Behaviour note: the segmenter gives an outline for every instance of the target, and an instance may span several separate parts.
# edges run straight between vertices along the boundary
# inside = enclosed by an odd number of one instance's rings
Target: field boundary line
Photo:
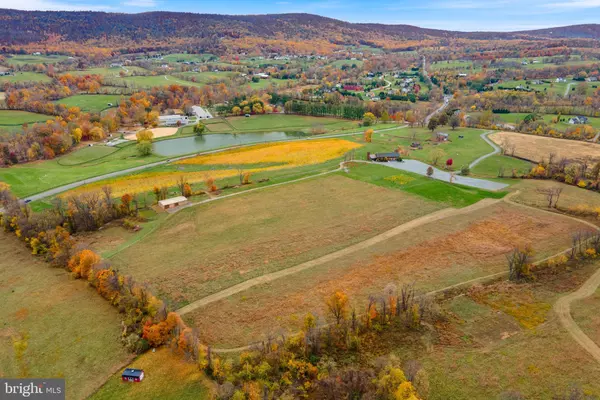
[[[206,305],[229,297],[258,285],[271,282],[276,280],[326,263],[367,248],[405,232],[421,226],[447,218],[470,213],[478,210],[501,202],[501,199],[490,199],[488,198],[466,207],[458,209],[454,208],[445,208],[404,223],[384,232],[363,241],[342,249],[291,267],[250,279],[198,300],[183,307],[175,311],[181,315],[184,315]]]

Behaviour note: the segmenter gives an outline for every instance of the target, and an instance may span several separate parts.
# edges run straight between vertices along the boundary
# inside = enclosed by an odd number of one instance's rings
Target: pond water
[[[173,156],[205,151],[231,146],[255,143],[261,143],[277,141],[302,137],[305,134],[301,132],[262,132],[260,133],[245,133],[235,134],[231,133],[223,134],[211,134],[195,136],[159,141],[153,144],[153,149],[154,153],[162,156]]]

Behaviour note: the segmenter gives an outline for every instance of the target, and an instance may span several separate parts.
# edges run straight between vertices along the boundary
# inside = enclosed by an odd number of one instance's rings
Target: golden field
[[[281,163],[290,166],[302,166],[322,163],[342,156],[349,151],[356,148],[361,147],[361,145],[350,141],[338,139],[323,139],[321,140],[302,141],[285,143],[263,144],[232,150],[214,154],[194,157],[179,161],[175,164],[191,165],[226,165],[228,164],[237,165],[263,163]]]
[[[304,166],[322,163],[342,156],[350,150],[360,147],[361,145],[353,142],[337,139],[324,139],[320,140],[285,143],[262,144],[209,155],[195,157],[179,161],[174,164],[189,165],[234,165],[257,164],[280,164],[259,168],[244,169],[244,172],[252,173]],[[155,187],[174,187],[182,176],[190,184],[203,182],[210,178],[217,180],[239,175],[238,168],[233,169],[224,169],[186,172],[182,171],[162,172],[148,172],[105,180],[86,185],[59,195],[64,198],[74,194],[97,191],[106,186],[110,186],[115,197],[121,196],[126,193],[133,194],[151,191]]]

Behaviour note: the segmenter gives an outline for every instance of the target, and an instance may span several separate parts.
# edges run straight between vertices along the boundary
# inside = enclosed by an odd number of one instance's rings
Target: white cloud
[[[32,10],[41,11],[57,10],[64,11],[105,11],[113,9],[111,6],[96,5],[83,3],[65,3],[49,0],[22,0],[18,2],[18,8],[16,9],[32,11]],[[15,9],[15,2],[8,0],[0,0],[0,8]]]
[[[157,6],[157,5],[156,1],[152,0],[131,0],[123,3],[123,5],[127,6],[136,7],[149,8],[153,8]]]
[[[595,8],[600,7],[600,0],[577,0],[573,1],[569,1],[554,3],[548,3],[543,6],[547,8],[564,9],[580,9]]]

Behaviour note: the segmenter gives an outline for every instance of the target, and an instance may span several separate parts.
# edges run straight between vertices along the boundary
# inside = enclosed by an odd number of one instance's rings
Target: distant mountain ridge
[[[150,39],[161,40],[177,38],[189,38],[216,39],[227,37],[255,36],[269,38],[283,37],[287,39],[322,39],[334,42],[355,41],[367,41],[374,38],[405,39],[444,38],[490,39],[539,38],[583,38],[600,39],[600,24],[576,25],[527,31],[507,32],[463,32],[431,29],[408,25],[392,25],[369,23],[352,23],[310,14],[227,15],[182,13],[178,12],[152,12],[132,14],[78,11],[73,12],[55,11],[27,11],[0,9],[0,45],[15,45],[43,41],[57,35],[63,40],[79,42],[92,39],[111,38],[121,38],[137,42]]]

